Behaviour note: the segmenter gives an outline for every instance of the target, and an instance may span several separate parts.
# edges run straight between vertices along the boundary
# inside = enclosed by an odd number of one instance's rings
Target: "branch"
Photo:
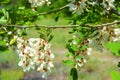
[[[0,26],[4,26],[14,28],[12,27],[23,28],[34,28],[32,27],[40,28],[38,27],[46,28],[50,28],[54,29],[59,28],[76,28],[77,27],[86,29],[95,28],[100,28],[104,26],[109,26],[117,24],[120,24],[120,21],[115,21],[113,22],[104,24],[94,25],[87,25],[89,24],[83,25],[84,24],[76,25],[65,25],[61,26],[63,25],[59,26],[52,26],[38,25],[32,25],[28,26],[16,25],[2,24],[0,24]]]
[[[63,6],[57,9],[46,12],[41,13],[37,14],[37,16],[49,14],[54,13],[60,11],[69,7],[70,6],[67,5]]]
[[[117,24],[120,24],[120,21],[112,21],[114,22],[103,24],[91,26],[89,24],[89,27],[98,27],[109,26]]]
[[[110,11],[113,13],[119,16],[120,16],[120,12],[118,12],[117,8],[114,8]]]
[[[38,27],[46,28],[50,28],[54,29],[59,28],[73,28],[81,26],[79,25],[65,25],[61,26],[63,25],[59,26],[51,26],[39,25],[32,25],[28,26],[16,25],[10,25],[4,24],[6,25],[0,25],[2,26],[11,27],[24,28],[34,28],[32,27],[40,28]],[[83,28],[89,28],[87,27],[80,27]]]

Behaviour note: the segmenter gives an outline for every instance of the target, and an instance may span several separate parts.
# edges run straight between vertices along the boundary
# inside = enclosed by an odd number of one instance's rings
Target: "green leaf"
[[[9,14],[10,13],[6,12],[6,19],[9,19]]]
[[[55,36],[51,35],[50,35],[48,39],[48,42],[50,42],[53,38]]]
[[[67,52],[66,54],[66,58],[67,57],[73,56],[73,53],[69,52]]]
[[[70,80],[78,80],[78,74],[76,68],[72,68],[70,74]]]
[[[88,47],[85,45],[81,47],[80,50],[84,50]]]
[[[80,39],[78,38],[73,39],[78,43],[80,42]]]
[[[0,3],[3,4],[7,4],[11,2],[11,0],[4,0]]]
[[[109,43],[104,46],[109,49],[115,56],[120,56],[120,42],[111,42],[113,43]]]
[[[63,60],[63,64],[67,66],[74,66],[74,64],[75,64],[73,60]]]
[[[120,63],[119,61],[118,66],[120,69]]]
[[[23,7],[22,7],[17,8],[22,10],[25,9],[24,5]]]
[[[7,20],[0,19],[0,24],[6,24],[7,22]]]
[[[84,57],[82,55],[78,55],[77,57],[76,55],[76,59],[80,59]]]
[[[78,29],[74,28],[70,31],[69,30],[69,34],[75,33],[74,32]]]
[[[2,11],[4,15],[5,17],[6,15],[6,11],[3,7]]]
[[[4,30],[0,30],[0,34],[4,34],[6,32]]]
[[[11,39],[9,44],[11,45],[15,43],[16,42],[16,38],[12,38],[14,39]]]
[[[79,34],[75,34],[81,38],[85,37],[83,36],[85,35],[81,32],[77,33]]]
[[[75,44],[71,45],[71,48],[75,51],[77,51],[78,50],[77,45],[73,45]]]
[[[112,71],[110,75],[111,75],[112,79],[113,80],[120,80],[120,73],[119,73],[116,71]]]
[[[8,50],[8,47],[6,46],[0,46],[0,51],[2,52]]]
[[[0,40],[0,46],[6,45],[6,42],[4,40]]]
[[[56,23],[59,19],[60,13],[57,13],[55,17],[55,18]]]

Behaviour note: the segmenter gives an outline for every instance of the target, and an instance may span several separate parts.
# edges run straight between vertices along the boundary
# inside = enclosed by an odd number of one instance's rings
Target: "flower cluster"
[[[110,10],[110,9],[115,7],[114,4],[115,0],[103,0],[102,4],[103,6],[106,10]]]
[[[76,61],[77,63],[75,67],[78,68],[76,67],[81,67],[85,64],[83,63],[87,63],[86,62],[85,56],[87,55],[91,55],[92,48],[89,46],[90,42],[89,39],[85,39],[84,41],[83,39],[83,42],[79,44],[78,43],[79,48],[76,52],[77,56],[76,57]],[[80,58],[79,59],[79,57],[80,57]]]
[[[108,14],[108,11],[115,7],[114,4],[115,0],[102,0],[100,1],[96,0],[90,1],[92,0],[67,0],[70,2],[69,5],[69,10],[73,12],[73,13],[77,13],[78,15],[82,15],[81,14],[85,12],[83,11],[89,11],[88,8],[90,8],[92,6],[98,5],[103,7],[104,8],[103,13],[104,11],[103,15],[106,11]]]
[[[29,2],[30,4],[31,2],[31,7],[38,7],[43,5],[44,4],[50,5],[52,3],[48,0],[28,0]]]
[[[50,48],[50,44],[44,40],[40,38],[33,38],[27,39],[21,38],[17,38],[17,49],[18,47],[17,53],[18,51],[20,61],[19,61],[18,65],[22,67],[23,69],[23,71],[30,71],[28,70],[37,68],[37,71],[42,71],[44,72],[51,71],[51,68],[54,67],[52,60],[53,60],[54,56],[51,52]]]
[[[83,39],[78,36],[73,36],[73,39],[70,43],[70,47],[74,50],[73,53],[72,57],[74,60],[76,64],[75,66],[76,68],[81,67],[85,64],[83,63],[86,63],[86,61],[85,57],[91,54],[92,49],[93,48],[89,47],[90,42],[91,43],[89,39],[84,39],[83,37]],[[71,52],[71,49],[70,50]],[[70,55],[70,57],[71,57],[71,56]]]
[[[112,25],[110,26],[105,26],[98,28],[97,29],[99,30],[95,30],[91,35],[87,35],[88,38],[85,38],[85,37],[81,35],[81,32],[79,35],[79,31],[76,35],[77,36],[73,36],[73,39],[68,42],[70,42],[69,45],[68,50],[73,54],[69,57],[72,57],[72,60],[73,58],[76,64],[75,67],[77,68],[83,66],[84,64],[85,62],[86,64],[86,56],[91,54],[92,49],[96,49],[97,50],[102,51],[104,47],[104,44],[109,43],[107,42],[114,41],[112,42],[116,41],[120,41],[120,29],[115,27],[117,25]]]
[[[95,31],[96,33],[94,35],[96,35],[96,36],[95,36],[90,40],[91,43],[89,44],[89,46],[95,48],[98,50],[102,51],[103,47],[105,43],[108,43],[108,42],[113,41],[114,43],[115,41],[119,41],[120,40],[120,29],[119,28],[115,28],[114,25],[111,26],[103,26],[98,32],[97,31]],[[96,34],[97,34],[97,35]]]
[[[120,41],[120,28],[117,28],[113,30],[114,36],[112,36],[112,40],[115,41]]]
[[[87,6],[86,1],[88,0],[81,0],[77,1],[73,0],[68,0],[70,1],[69,6],[69,10],[73,12],[74,13],[78,13],[76,14],[80,15],[85,12],[83,11],[87,9]]]

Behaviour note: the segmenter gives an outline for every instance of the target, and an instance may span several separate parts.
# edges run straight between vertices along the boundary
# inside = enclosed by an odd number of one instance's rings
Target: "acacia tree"
[[[4,1],[0,1],[0,17],[1,15],[0,22],[0,50],[3,51],[7,50],[10,46],[11,47],[17,46],[16,50],[17,50],[19,56],[20,62],[17,64],[23,68],[23,71],[28,71],[32,69],[37,69],[37,71],[46,72],[51,71],[51,68],[54,67],[53,63],[54,55],[51,50],[50,47],[51,47],[49,43],[52,40],[53,36],[51,33],[53,29],[60,28],[71,28],[71,30],[68,34],[73,34],[73,38],[69,40],[67,44],[66,45],[67,50],[68,48],[68,53],[66,53],[69,58],[69,60],[64,60],[63,63],[71,66],[70,77],[71,75],[71,80],[78,80],[78,77],[77,72],[79,68],[83,66],[86,61],[86,57],[90,55],[92,50],[94,49],[102,51],[105,47],[106,43],[119,42],[120,38],[120,31],[119,27],[120,11],[119,13],[120,4],[119,0],[64,0],[57,0],[59,1],[51,0],[17,0],[19,1],[13,0],[2,0]],[[63,14],[70,19],[70,23],[69,25],[57,26],[50,26],[38,25],[37,23],[41,15],[50,15],[51,13],[56,14],[55,21],[59,21],[59,14]],[[26,38],[27,32],[26,34],[26,29],[33,28],[34,26],[38,31],[38,32],[40,36],[39,38]],[[120,56],[120,52],[116,52],[116,56]],[[120,64],[117,65],[120,66]]]

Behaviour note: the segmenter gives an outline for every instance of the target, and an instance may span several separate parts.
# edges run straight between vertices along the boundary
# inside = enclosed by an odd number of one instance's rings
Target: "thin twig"
[[[69,7],[70,6],[66,5],[64,6],[63,6],[57,9],[46,12],[41,13],[37,14],[37,16],[49,14],[57,12]]]
[[[61,26],[63,25],[56,26],[52,26],[38,25],[30,25],[28,26],[16,25],[2,24],[0,24],[0,26],[12,27],[11,28],[13,27],[22,28],[34,28],[32,27],[41,28],[39,27],[46,28],[51,28],[55,29],[58,28],[75,28],[76,27],[88,29],[93,28],[100,28],[104,26],[112,26],[110,25],[120,24],[120,21],[115,21],[113,22],[104,24],[94,25],[86,25],[88,24],[84,25],[83,24],[77,25],[65,25]]]

